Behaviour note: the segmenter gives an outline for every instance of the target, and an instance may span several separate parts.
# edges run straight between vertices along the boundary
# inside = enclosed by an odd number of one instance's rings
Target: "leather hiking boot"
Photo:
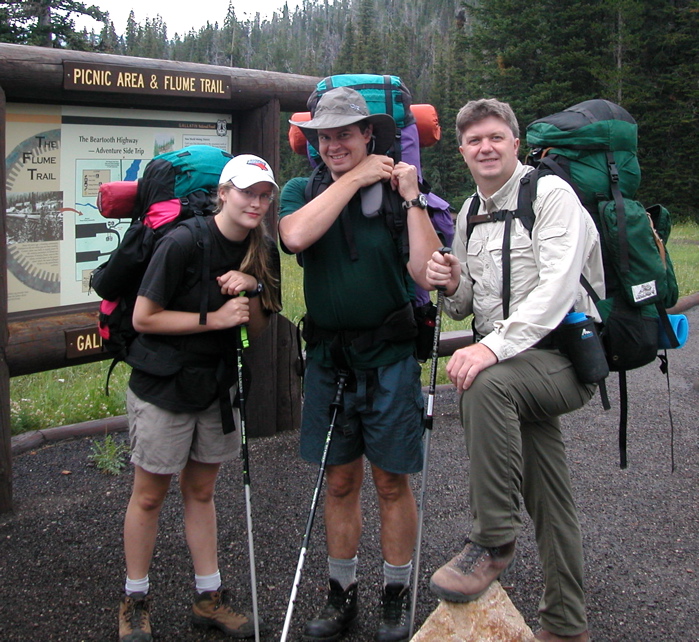
[[[357,594],[357,583],[353,583],[345,591],[335,579],[329,579],[329,590],[326,605],[319,615],[306,623],[303,634],[304,640],[329,642],[338,640],[356,619],[358,615]]]
[[[592,642],[589,631],[585,631],[579,634],[572,636],[560,636],[542,629],[535,634],[535,640],[543,642]]]
[[[207,591],[198,595],[193,605],[192,624],[197,627],[208,628],[216,628],[222,631],[228,636],[236,638],[249,638],[255,635],[253,615],[247,612],[239,614],[229,603],[229,594],[227,590],[219,590],[217,591]]]
[[[410,591],[408,586],[397,583],[389,583],[385,588],[382,597],[382,606],[381,623],[375,636],[375,642],[407,642],[409,638],[409,619],[408,608]]]
[[[143,593],[135,593],[130,596],[124,595],[121,600],[119,611],[119,638],[120,642],[150,642],[152,639],[150,619],[150,597]]]
[[[465,602],[474,601],[484,594],[491,584],[503,573],[514,558],[515,548],[515,542],[497,547],[484,547],[468,540],[466,547],[457,555],[433,574],[430,583],[430,588],[433,593],[443,600],[456,602]]]

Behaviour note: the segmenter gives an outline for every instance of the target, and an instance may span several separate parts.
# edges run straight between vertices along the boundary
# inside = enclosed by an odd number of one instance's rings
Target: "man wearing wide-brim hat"
[[[350,382],[344,392],[343,406],[328,450],[325,516],[330,582],[327,602],[316,618],[306,623],[303,635],[306,640],[338,639],[360,614],[356,577],[358,548],[362,522],[360,500],[365,456],[370,463],[381,516],[381,545],[384,562],[384,589],[381,598],[381,623],[375,638],[379,642],[408,640],[408,591],[417,526],[417,510],[407,476],[422,469],[422,400],[419,365],[414,355],[414,320],[412,316],[410,279],[425,288],[425,264],[440,243],[427,214],[425,198],[420,196],[416,168],[387,156],[395,141],[396,125],[388,114],[370,114],[363,96],[356,91],[342,86],[322,95],[310,121],[296,123],[324,162],[311,178],[294,178],[282,189],[279,230],[285,251],[299,255],[304,269],[304,289],[308,313],[304,322],[307,347],[306,384],[300,450],[306,460],[320,464],[329,423],[329,410],[338,390],[337,371],[347,370]],[[407,245],[397,240],[388,221],[404,218],[408,230]],[[380,604],[378,595],[367,603]]]

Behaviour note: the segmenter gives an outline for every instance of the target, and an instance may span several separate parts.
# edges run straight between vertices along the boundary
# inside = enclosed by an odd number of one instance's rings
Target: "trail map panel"
[[[231,115],[107,109],[84,107],[7,104],[7,155],[6,159],[8,287],[8,312],[15,313],[96,301],[96,295],[89,292],[89,275],[117,246],[130,220],[110,220],[102,217],[97,208],[97,194],[101,183],[120,180],[130,181],[139,179],[148,161],[159,154],[195,144],[205,144],[231,151]]]

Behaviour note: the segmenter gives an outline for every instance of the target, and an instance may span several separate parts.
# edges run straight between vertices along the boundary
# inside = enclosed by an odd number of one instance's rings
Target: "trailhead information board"
[[[135,181],[141,176],[148,161],[159,154],[191,145],[210,145],[227,151],[231,149],[231,115],[67,106],[52,106],[9,103],[7,107],[6,145],[7,257],[8,312],[12,314],[99,301],[97,295],[89,290],[90,274],[118,245],[131,219],[114,220],[103,218],[97,208],[98,189],[102,183],[114,181]]]

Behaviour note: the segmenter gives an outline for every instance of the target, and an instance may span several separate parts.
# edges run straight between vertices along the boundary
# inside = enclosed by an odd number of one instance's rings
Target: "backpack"
[[[189,225],[203,252],[201,279],[207,279],[209,268],[209,237],[202,217],[212,215],[214,210],[213,196],[223,167],[233,156],[217,148],[203,145],[197,145],[159,155],[148,163],[134,193],[133,187],[127,184],[109,183],[100,186],[100,213],[107,218],[123,214],[129,193],[133,199],[132,220],[117,248],[106,261],[95,269],[90,278],[90,286],[102,299],[99,310],[98,327],[104,350],[114,356],[108,371],[105,392],[109,394],[108,385],[112,370],[118,362],[126,360],[130,346],[138,334],[132,326],[132,316],[138,289],[158,240],[179,224],[193,218]],[[200,303],[200,323],[205,324],[208,303],[206,288],[202,288],[202,299]]]
[[[581,283],[595,303],[603,322],[601,337],[609,370],[619,372],[620,399],[619,447],[621,468],[627,468],[626,438],[628,407],[626,372],[650,363],[660,357],[662,371],[667,375],[667,356],[659,354],[659,338],[665,336],[672,348],[680,345],[665,310],[677,303],[678,289],[673,266],[666,248],[671,226],[669,213],[662,205],[646,208],[634,198],[640,183],[640,169],[637,157],[637,124],[629,113],[620,106],[605,100],[590,100],[534,122],[527,127],[526,138],[532,150],[529,161],[536,169],[522,178],[516,215],[530,234],[534,223],[533,205],[538,177],[553,173],[571,185],[596,224],[601,240],[606,296],[603,300],[581,276]],[[609,408],[603,381],[600,387],[605,408]],[[468,215],[477,213],[479,199],[474,199],[475,210]]]
[[[322,96],[330,90],[340,87],[349,87],[359,92],[363,97],[371,114],[385,113],[393,117],[396,124],[396,144],[391,155],[397,162],[401,160],[401,130],[416,122],[411,109],[412,98],[410,92],[399,77],[389,75],[367,74],[343,74],[327,77],[317,83],[316,88],[307,101],[307,106],[311,114],[315,114],[315,107]],[[313,157],[319,158],[318,151],[310,147],[310,152]]]
[[[433,106],[423,104],[413,105],[411,94],[398,76],[370,74],[342,74],[324,78],[318,82],[307,103],[310,112],[294,114],[292,120],[298,121],[310,119],[321,96],[329,90],[342,86],[348,86],[362,94],[371,114],[386,113],[392,116],[396,122],[396,141],[390,154],[396,162],[402,160],[416,167],[422,191],[426,196],[428,203],[428,213],[436,232],[445,246],[451,245],[454,234],[454,224],[450,204],[432,192],[429,185],[423,178],[420,157],[420,148],[434,145],[441,137],[438,115]],[[434,326],[435,309],[428,292],[415,285],[414,311],[418,327],[418,360],[427,360],[431,349]],[[289,143],[296,153],[307,155],[314,170],[308,183],[305,195],[308,202],[326,188],[330,181],[317,151],[307,141],[297,127],[291,126],[289,133]],[[408,252],[407,213],[401,206],[401,199],[394,190],[384,188],[381,197],[381,207],[387,215],[385,220],[394,239],[404,253]],[[351,255],[353,251],[352,230],[344,229]]]

